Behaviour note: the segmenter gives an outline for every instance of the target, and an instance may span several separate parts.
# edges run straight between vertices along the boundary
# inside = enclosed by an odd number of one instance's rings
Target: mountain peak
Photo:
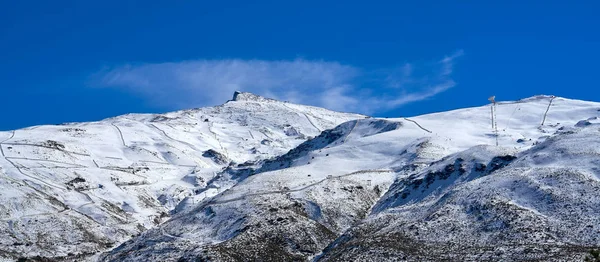
[[[233,95],[232,101],[248,101],[261,102],[276,101],[276,100],[268,98],[263,97],[252,93],[239,91],[235,91]]]

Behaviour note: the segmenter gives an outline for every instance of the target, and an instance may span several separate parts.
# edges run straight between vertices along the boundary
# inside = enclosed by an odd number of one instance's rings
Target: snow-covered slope
[[[189,110],[157,115],[132,114],[90,123],[75,123],[56,126],[40,126],[0,133],[0,232],[4,237],[0,241],[0,257],[54,257],[83,258],[116,245],[168,219],[172,213],[177,212],[176,207],[211,197],[234,185],[237,181],[222,175],[224,169],[242,164],[250,165],[255,162],[281,155],[324,130],[350,120],[364,118],[360,115],[333,112],[324,109],[281,102],[260,97],[252,94],[235,92],[233,100],[219,106]]]
[[[344,123],[300,145],[286,154],[243,168],[231,168],[225,171],[235,177],[243,177],[240,183],[213,198],[201,201],[155,229],[149,231],[102,256],[103,260],[135,261],[153,259],[164,261],[193,261],[206,259],[216,261],[260,260],[264,261],[315,260],[435,260],[439,258],[454,260],[475,260],[488,258],[523,259],[580,256],[599,243],[596,229],[578,232],[588,235],[580,237],[562,237],[575,221],[588,221],[582,230],[600,216],[594,207],[598,203],[593,193],[597,185],[587,186],[581,198],[554,198],[552,194],[572,194],[574,185],[598,180],[599,173],[590,173],[600,160],[592,148],[597,147],[595,138],[586,140],[587,136],[598,136],[598,129],[594,124],[599,114],[600,104],[545,96],[539,96],[519,101],[498,103],[496,117],[498,137],[491,127],[490,106],[464,109],[409,118],[385,119],[361,119]],[[535,160],[548,166],[569,167],[582,164],[564,150],[555,150],[546,146],[560,139],[589,143],[586,150],[580,151],[577,143],[568,141],[564,147],[590,155],[579,175],[556,167],[553,172],[564,177],[564,181],[548,181],[543,170],[537,171],[541,178],[516,167],[535,170]],[[555,210],[551,215],[533,210],[524,201]],[[566,212],[557,208],[566,205],[577,211],[575,217],[567,219]],[[545,217],[556,227],[548,229],[538,222]],[[561,228],[566,229],[552,238],[543,236]],[[509,223],[520,223],[511,230],[506,229]],[[539,248],[545,252],[532,252],[530,248]],[[553,202],[539,202],[547,198],[553,198]],[[535,230],[526,229],[530,225],[536,225]]]
[[[38,128],[0,134],[9,140],[1,144],[6,157],[0,160],[3,170],[2,198],[7,199],[5,232],[12,237],[2,240],[6,256],[33,255],[75,257],[86,252],[90,255],[135,235],[129,241],[100,255],[85,258],[103,261],[282,261],[305,260],[325,261],[410,260],[567,260],[580,257],[600,244],[597,225],[600,214],[598,206],[600,103],[544,96],[497,104],[495,118],[498,134],[492,127],[490,105],[406,118],[379,119],[280,102],[246,93],[236,93],[233,100],[221,106],[157,115],[129,115],[94,123]],[[39,242],[35,237],[46,230],[50,232]],[[41,228],[52,223],[55,230]]]
[[[381,261],[396,258],[413,261],[499,261],[582,261],[587,252],[600,246],[600,151],[600,123],[583,127],[564,128],[545,141],[526,151],[512,155],[508,152],[488,147],[478,147],[460,153],[438,162],[418,173],[397,181],[380,201],[371,216],[360,225],[346,232],[329,247],[319,261],[362,261],[369,259]]]

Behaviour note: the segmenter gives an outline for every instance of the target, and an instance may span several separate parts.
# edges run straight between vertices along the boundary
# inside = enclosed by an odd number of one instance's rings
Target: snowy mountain
[[[93,123],[35,127],[0,134],[3,157],[0,161],[2,175],[0,212],[5,239],[0,240],[0,256],[13,258],[38,256],[64,260],[135,261],[385,261],[575,260],[582,259],[590,250],[600,247],[600,119],[600,103],[541,96],[510,102],[498,102],[494,114],[489,105],[407,118],[380,119],[281,102],[251,94],[235,92],[234,99],[221,106],[156,115],[128,115]]]
[[[155,115],[130,114],[97,122],[68,124],[56,126],[40,126],[0,133],[0,221],[0,231],[4,237],[0,239],[0,257],[12,258],[27,257],[87,257],[112,247],[170,218],[179,208],[214,196],[236,184],[236,180],[223,171],[230,167],[249,165],[280,155],[325,130],[347,121],[365,117],[360,115],[333,112],[324,109],[269,100],[252,94],[236,92],[233,100],[219,106]]]

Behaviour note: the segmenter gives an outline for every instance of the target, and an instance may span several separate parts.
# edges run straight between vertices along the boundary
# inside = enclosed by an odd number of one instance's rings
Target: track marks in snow
[[[84,207],[89,205],[93,205],[96,204],[96,203],[92,201],[92,202],[85,203],[75,208],[76,209],[80,209]]]
[[[317,129],[320,132],[322,132],[321,128],[317,127],[316,125],[306,113],[303,113],[304,115],[313,127]]]
[[[11,181],[28,187],[39,194],[41,198],[47,200],[52,205],[57,205],[51,202],[58,202],[63,209],[61,211],[54,213],[43,213],[31,215],[28,216],[36,216],[49,215],[61,213],[68,211],[72,211],[81,215],[85,217],[93,222],[102,226],[105,226],[98,222],[88,215],[76,210],[69,208],[66,204],[52,196],[47,193],[40,190],[30,184],[31,181],[26,180],[25,178],[22,182],[11,178],[5,175],[6,179]],[[6,159],[9,163],[13,165],[21,174],[25,176],[30,177],[24,173],[21,169],[10,160]],[[49,185],[46,182],[45,184]]]
[[[276,194],[283,194],[303,191],[309,188],[320,184],[328,180],[331,180],[359,174],[372,173],[390,173],[395,171],[384,169],[382,170],[362,170],[342,175],[336,176],[327,177],[323,179],[313,183],[303,186],[299,188],[286,190],[279,190],[263,192],[255,193],[248,194],[243,196],[221,201],[212,201],[208,203],[208,205],[213,204],[223,204],[237,201],[245,199],[249,197]]]
[[[159,227],[161,228],[159,229],[161,234],[168,237],[175,239],[183,240],[192,242],[193,241],[184,237],[176,236],[166,232],[163,227]]]
[[[149,125],[161,132],[164,136],[173,141],[186,145],[196,151],[201,151],[192,144],[181,140],[179,140],[174,138],[170,136],[162,129],[158,127],[154,124],[151,124]]]
[[[224,152],[226,157],[229,158],[229,155],[226,148],[224,147],[223,146],[221,142],[218,138],[217,134],[213,131],[213,124],[212,122],[208,122],[208,128],[209,132],[213,135],[214,139],[216,140],[219,145],[219,146],[223,152]]]
[[[304,112],[300,112],[297,110],[290,107],[284,103],[282,105],[294,112],[301,114],[303,114],[308,121],[319,133],[322,132],[321,128],[318,127],[311,119],[308,115],[308,114]]]
[[[118,167],[98,167],[101,169],[112,171],[120,172],[135,176],[139,177],[140,178],[147,179],[148,177],[143,176],[130,172],[123,170]]]
[[[165,162],[154,161],[146,160],[139,160],[139,162],[148,163],[152,163],[156,164],[167,165],[181,167],[197,167],[197,165],[190,165],[176,164]]]
[[[402,118],[405,119],[407,121],[411,122],[418,126],[421,129],[429,133],[431,133],[433,132],[429,130],[420,125],[419,123],[414,120],[406,118]]]
[[[58,185],[49,183],[38,178],[33,176],[29,175],[22,171],[21,167],[18,166],[12,161],[8,158],[5,158],[7,162],[8,162],[15,167],[18,172],[24,176],[37,181],[40,183],[45,185],[49,187],[56,188],[62,190],[66,190],[66,188]]]
[[[38,147],[56,150],[69,154],[70,154],[89,157],[90,155],[88,154],[70,151],[50,146],[36,144],[22,143],[3,143],[6,145],[23,146],[27,146]]]
[[[13,130],[10,137],[0,142],[0,152],[4,158],[5,156],[5,154],[2,147],[2,144],[9,140],[13,138],[15,134],[15,131]]]
[[[78,164],[64,162],[52,160],[42,159],[36,159],[21,157],[5,157],[5,158],[21,160],[37,161],[44,162],[55,163],[69,165],[76,167],[86,168],[87,166],[82,165]],[[53,168],[51,167],[46,167],[49,168]]]
[[[70,209],[63,209],[63,210],[56,212],[47,212],[41,213],[31,214],[15,217],[13,217],[5,219],[0,219],[0,221],[5,222],[11,222],[16,220],[20,220],[24,218],[30,218],[44,216],[49,216],[54,215],[65,212],[66,211]]]
[[[4,143],[9,140],[13,138],[14,138],[15,132],[15,130],[13,130],[10,137],[0,142],[0,144]]]
[[[111,125],[115,127],[118,132],[123,146],[127,147],[127,146],[124,139],[123,134],[121,130],[118,126],[113,123],[110,123]]]
[[[552,96],[550,99],[549,103],[543,116],[542,123],[541,121],[541,126],[543,126],[545,122],[547,116],[547,112],[548,113],[553,101],[555,98],[555,96]]]
[[[354,129],[355,129],[358,124],[360,120],[361,119],[357,119],[356,121],[355,119],[355,122],[353,126],[346,136],[344,138],[343,143],[345,143],[347,139],[351,134]]]

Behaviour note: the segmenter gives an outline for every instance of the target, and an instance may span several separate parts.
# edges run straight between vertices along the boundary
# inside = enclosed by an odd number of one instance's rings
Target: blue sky
[[[0,1],[0,131],[33,125],[96,120],[131,112],[164,112],[179,109],[220,104],[231,97],[233,90],[239,89],[290,101],[380,116],[407,116],[485,104],[488,96],[496,95],[499,100],[513,100],[539,94],[552,94],[571,98],[599,101],[600,21],[598,1],[266,1],[252,3],[246,1]]]

